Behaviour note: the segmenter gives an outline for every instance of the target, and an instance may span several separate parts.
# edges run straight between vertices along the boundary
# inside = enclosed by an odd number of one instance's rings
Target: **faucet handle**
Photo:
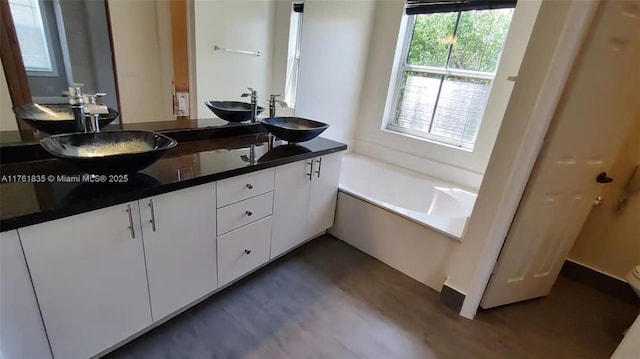
[[[90,103],[95,104],[98,98],[103,97],[107,95],[106,93],[97,93],[93,94],[84,94],[83,96],[85,103]]]
[[[240,96],[243,97],[257,97],[257,91],[250,87],[248,87],[249,93],[244,93]]]
[[[279,100],[277,100],[277,97],[282,97],[282,95],[278,94],[274,94],[270,95],[270,105],[271,103],[274,107],[276,103],[280,104],[281,107],[288,106],[288,105],[285,101]]]

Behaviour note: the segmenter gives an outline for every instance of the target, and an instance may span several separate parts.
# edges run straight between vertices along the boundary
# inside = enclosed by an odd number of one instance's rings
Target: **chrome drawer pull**
[[[306,176],[308,176],[310,181],[312,180],[313,168],[313,160],[312,160],[306,164],[310,166],[310,172],[306,174],[308,175]]]
[[[152,199],[151,198],[148,205],[150,208],[151,214],[151,218],[149,221],[152,225],[152,229],[154,233],[156,230],[156,224],[155,217],[154,204]]]
[[[253,187],[253,184],[250,183],[246,185],[246,188],[249,189],[253,189],[254,185]]]
[[[245,213],[247,216],[252,216],[253,213],[252,212],[247,210]]]
[[[249,255],[251,252],[251,250],[249,249],[245,249],[244,252],[245,254]]]
[[[129,228],[131,233],[131,237],[134,239],[136,238],[135,236],[135,232],[133,224],[132,212],[131,205],[127,205],[127,209],[126,210],[128,214],[129,220]]]
[[[316,172],[318,178],[320,178],[321,168],[322,162],[322,158],[320,158],[317,160],[318,164],[318,170]]]

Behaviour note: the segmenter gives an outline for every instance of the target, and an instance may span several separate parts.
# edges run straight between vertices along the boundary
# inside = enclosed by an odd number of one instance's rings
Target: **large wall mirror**
[[[205,106],[205,101],[249,101],[240,97],[250,86],[258,92],[260,106],[266,107],[270,94],[279,94],[288,105],[278,108],[278,115],[292,115],[295,107],[297,78],[304,9],[303,1],[277,0],[216,1],[194,0],[163,0],[141,1],[99,0],[88,1],[66,0],[9,0],[2,3],[3,19],[10,15],[13,25],[6,31],[13,32],[19,46],[2,46],[3,61],[1,130],[16,130],[19,124],[10,110],[10,105],[27,101],[40,104],[63,103],[67,100],[60,95],[72,83],[83,83],[86,93],[107,92],[102,102],[120,112],[121,123],[151,122],[190,119],[207,119],[207,125],[227,125],[226,121],[219,119]],[[27,99],[17,96],[15,67],[7,59],[10,54],[22,62],[24,73],[17,85],[29,90]],[[19,55],[7,53],[18,51]]]
[[[67,90],[70,83],[79,82],[84,84],[84,91],[88,93],[104,92],[108,94],[101,100],[107,105],[118,110],[116,86],[107,13],[104,0],[86,1],[42,0],[7,0],[9,7],[30,92],[33,102],[42,104],[63,103],[67,100],[61,96],[62,91]]]

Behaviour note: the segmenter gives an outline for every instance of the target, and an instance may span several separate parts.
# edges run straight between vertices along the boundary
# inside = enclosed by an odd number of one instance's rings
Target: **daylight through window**
[[[47,41],[40,4],[38,0],[9,0],[9,4],[25,68],[27,71],[38,72],[53,72],[52,61],[50,55],[50,50]]]
[[[407,36],[396,91],[395,111],[388,124],[389,129],[414,135],[472,150],[475,142],[511,20],[513,8],[503,9],[479,10],[413,15],[409,16]]]

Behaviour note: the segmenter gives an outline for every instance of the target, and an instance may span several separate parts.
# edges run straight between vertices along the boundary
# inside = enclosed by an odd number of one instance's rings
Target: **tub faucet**
[[[251,92],[247,93],[243,93],[240,97],[250,97],[251,101],[251,115],[250,120],[251,124],[256,122],[257,114],[257,91],[252,88],[247,88]]]
[[[269,117],[274,118],[272,117],[276,117],[276,105],[279,104],[281,108],[282,107],[288,106],[286,102],[281,100],[278,100],[275,98],[283,96],[281,95],[276,95],[272,94],[271,96],[270,94],[269,105]]]

